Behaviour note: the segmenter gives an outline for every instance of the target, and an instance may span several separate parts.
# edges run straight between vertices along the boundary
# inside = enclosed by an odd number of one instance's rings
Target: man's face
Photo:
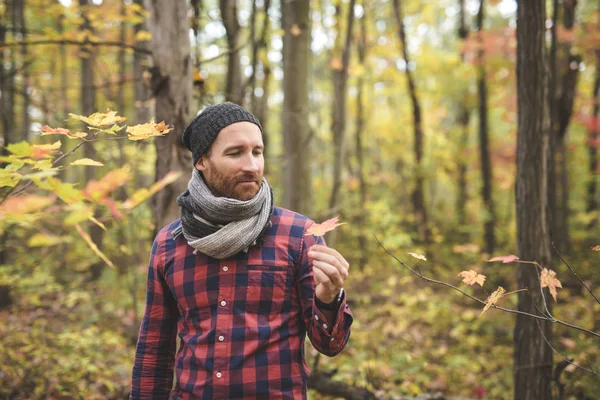
[[[260,129],[257,125],[249,122],[239,122],[227,126],[221,130],[212,145],[208,153],[203,155],[196,163],[196,168],[203,173],[205,181],[215,196],[232,198],[245,201],[255,197],[262,183],[264,164],[263,152],[264,146]]]

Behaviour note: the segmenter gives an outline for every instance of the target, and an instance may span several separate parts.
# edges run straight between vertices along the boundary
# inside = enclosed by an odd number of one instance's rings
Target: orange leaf
[[[97,201],[107,196],[119,187],[126,183],[130,178],[130,171],[126,168],[121,168],[109,172],[105,175],[104,175],[100,181],[93,180],[88,183],[83,191],[83,195],[90,200]]]
[[[501,261],[504,263],[508,263],[513,262],[520,259],[519,258],[519,257],[513,255],[510,255],[506,256],[502,256],[494,257],[491,259],[485,261],[490,262]]]
[[[8,197],[0,206],[0,217],[5,218],[8,214],[13,216],[34,213],[40,211],[55,202],[56,196],[24,195],[26,196],[20,196]]]
[[[597,245],[591,248],[592,250],[597,252],[600,251],[600,245]]]
[[[326,233],[333,230],[337,227],[345,223],[337,223],[339,219],[339,216],[337,216],[328,220],[327,220],[320,224],[314,224],[308,228],[304,236],[311,235],[311,234],[317,236],[322,236]]]
[[[487,276],[480,274],[473,270],[468,270],[470,271],[463,271],[458,274],[458,276],[464,277],[462,282],[467,284],[469,285],[473,285],[477,282],[482,287],[484,283]]]
[[[556,272],[552,270],[546,269],[548,268],[543,268],[541,274],[540,281],[541,279],[541,288],[548,287],[551,294],[556,303],[557,288],[562,288],[561,282],[556,278]]]
[[[486,311],[493,305],[495,305],[500,298],[504,296],[505,290],[503,287],[499,286],[498,289],[491,294],[486,301],[486,305],[480,315],[480,316]]]

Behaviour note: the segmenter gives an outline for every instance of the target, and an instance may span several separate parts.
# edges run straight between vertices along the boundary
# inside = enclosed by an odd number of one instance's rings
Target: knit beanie
[[[208,106],[198,115],[192,121],[185,129],[182,138],[183,144],[192,152],[194,165],[203,154],[207,152],[221,130],[227,126],[239,122],[248,122],[256,124],[260,129],[262,134],[262,127],[259,121],[253,114],[237,104],[229,102],[225,102],[216,105]]]

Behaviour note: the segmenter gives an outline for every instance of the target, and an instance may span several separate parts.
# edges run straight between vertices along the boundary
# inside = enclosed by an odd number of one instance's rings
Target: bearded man
[[[309,370],[303,353],[306,334],[316,349],[327,356],[336,356],[347,344],[353,319],[343,288],[349,269],[347,261],[335,250],[326,246],[322,238],[305,234],[314,222],[300,214],[274,206],[272,190],[263,174],[264,167],[262,127],[254,115],[238,105],[227,102],[205,108],[184,130],[183,143],[192,152],[194,169],[187,190],[177,198],[182,217],[161,230],[154,241],[149,264],[146,305],[139,333],[131,384],[131,399],[306,399]],[[177,336],[181,344],[176,352]]]

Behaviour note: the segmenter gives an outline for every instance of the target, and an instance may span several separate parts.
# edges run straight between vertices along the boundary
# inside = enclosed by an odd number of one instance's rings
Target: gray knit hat
[[[192,152],[194,165],[203,154],[207,152],[221,130],[227,126],[239,122],[250,122],[256,124],[260,129],[262,134],[262,127],[256,117],[250,112],[238,105],[230,102],[225,102],[216,105],[208,106],[198,115],[194,119],[185,129],[182,138],[183,144]]]

